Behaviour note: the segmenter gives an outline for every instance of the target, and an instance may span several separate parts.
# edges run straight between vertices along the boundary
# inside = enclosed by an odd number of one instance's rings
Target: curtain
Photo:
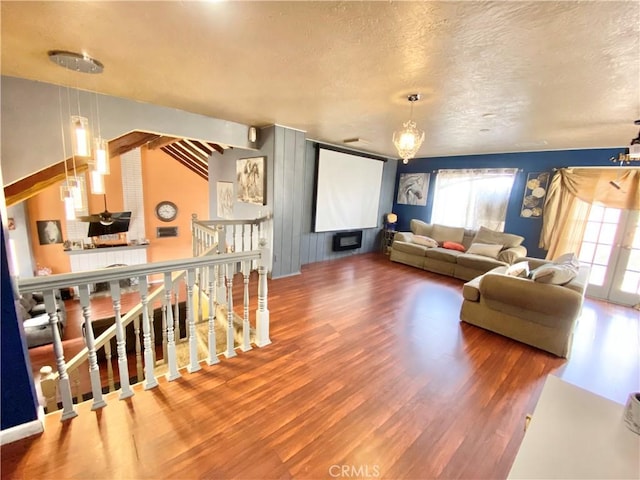
[[[469,169],[441,170],[437,173],[435,185],[434,203],[431,221],[438,224],[476,229],[482,226],[498,231],[504,231],[505,221],[508,202],[517,171],[514,167],[507,169]]]
[[[554,258],[561,254],[570,252],[579,253],[587,220],[592,204],[598,204],[606,207],[627,210],[640,210],[640,169],[628,169],[621,168],[560,168],[552,178],[543,210],[543,225],[539,246],[547,250],[547,259]]]

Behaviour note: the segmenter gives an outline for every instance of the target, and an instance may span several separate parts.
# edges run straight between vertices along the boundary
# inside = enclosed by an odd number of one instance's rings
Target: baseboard
[[[38,406],[38,419],[36,420],[19,425],[0,431],[0,445],[3,445],[17,441],[24,438],[42,433],[44,430],[44,410],[42,406]]]

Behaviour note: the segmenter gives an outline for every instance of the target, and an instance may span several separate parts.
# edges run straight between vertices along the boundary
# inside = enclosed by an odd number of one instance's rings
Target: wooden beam
[[[118,156],[141,146],[160,137],[160,135],[146,132],[134,131],[117,138],[113,140],[109,141],[109,156],[111,157]]]
[[[165,136],[161,136],[149,142],[147,146],[150,150],[160,149],[173,143],[180,141],[180,138]]]
[[[65,179],[65,162],[62,161],[37,172],[27,177],[17,181],[4,187],[5,200],[6,206],[11,206],[34,196],[43,190]],[[76,158],[76,173],[82,173],[88,170],[87,159]],[[67,167],[72,173],[72,157],[67,160]]]
[[[195,142],[188,139],[184,139],[180,144],[189,148],[205,161],[207,161],[208,158],[211,154],[211,152],[203,149],[196,144]]]
[[[202,168],[202,166],[194,164],[186,159],[182,153],[178,151],[172,146],[166,146],[161,148],[162,151],[169,155],[181,164],[195,173],[204,179],[208,181],[208,172]]]
[[[182,141],[171,145],[183,152],[187,155],[193,157],[202,162],[207,163],[209,156],[203,154],[200,150],[196,149],[192,146],[186,141]]]
[[[211,143],[207,142],[207,144],[220,154],[224,154],[224,147],[223,149],[220,145],[213,143]]]

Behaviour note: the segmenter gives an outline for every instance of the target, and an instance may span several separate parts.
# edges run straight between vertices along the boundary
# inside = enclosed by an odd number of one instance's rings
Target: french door
[[[579,255],[580,261],[591,265],[591,271],[586,293],[590,296],[625,305],[632,306],[640,304],[640,216],[637,211],[624,210],[592,205]]]

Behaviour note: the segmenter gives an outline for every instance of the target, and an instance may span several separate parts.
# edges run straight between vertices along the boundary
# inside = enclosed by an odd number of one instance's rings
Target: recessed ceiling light
[[[358,137],[353,137],[355,138],[351,138],[343,140],[343,143],[348,144],[358,144],[363,145],[371,143],[367,141]]]
[[[488,119],[495,118],[497,115],[494,113],[486,113],[482,115],[482,117]]]
[[[488,132],[491,130],[488,128],[484,128],[480,129],[480,132]]]

